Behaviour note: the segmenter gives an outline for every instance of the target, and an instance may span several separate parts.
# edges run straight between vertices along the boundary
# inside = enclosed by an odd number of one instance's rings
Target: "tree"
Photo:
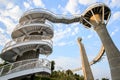
[[[51,69],[52,73],[55,68],[55,62],[53,61],[51,61]]]
[[[67,75],[73,75],[73,73],[69,68],[66,72]]]

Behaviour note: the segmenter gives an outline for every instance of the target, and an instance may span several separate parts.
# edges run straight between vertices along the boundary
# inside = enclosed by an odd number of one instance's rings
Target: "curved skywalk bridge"
[[[98,54],[89,64],[92,65],[100,61],[105,52],[104,46],[102,45],[100,50]],[[82,70],[82,67],[74,69],[72,69],[72,72],[74,72]]]
[[[31,60],[26,60],[20,61],[13,63],[8,64],[1,67],[0,68],[0,80],[6,80],[21,76],[23,76],[36,73],[42,74],[45,73],[50,75],[51,73],[51,63],[46,59],[29,59]]]
[[[25,12],[21,18],[20,17],[19,23],[24,23],[22,22],[26,21],[39,18],[41,21],[41,22],[45,22],[45,20],[52,21],[50,22],[57,23],[61,23],[68,24],[76,22],[80,22],[81,20],[81,15],[77,16],[79,15],[69,16],[69,17],[65,15],[59,15],[55,14],[52,12],[45,9],[36,8],[36,9],[29,10]]]

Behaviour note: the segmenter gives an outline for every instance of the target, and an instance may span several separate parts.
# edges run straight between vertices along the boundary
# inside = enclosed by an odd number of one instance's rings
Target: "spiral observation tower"
[[[35,15],[41,13],[30,10],[29,12],[24,13],[20,20],[19,24],[16,26],[11,35],[12,37],[12,41],[8,42],[3,49],[1,53],[1,58],[8,62],[10,62],[11,63],[0,68],[0,80],[9,80],[7,79],[14,80],[22,80],[24,78],[28,77],[36,73],[43,75],[48,76],[51,74],[51,62],[46,59],[39,59],[39,54],[48,55],[50,55],[52,52],[52,40],[53,34],[54,34],[52,25],[44,20],[43,18],[39,18],[40,15]]]

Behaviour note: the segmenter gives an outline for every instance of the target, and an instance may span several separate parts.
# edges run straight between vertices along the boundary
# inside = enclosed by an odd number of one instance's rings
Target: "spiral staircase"
[[[21,17],[18,25],[16,26],[11,35],[12,39],[12,41],[8,42],[4,47],[1,53],[0,57],[4,60],[10,63],[4,66],[0,67],[0,80],[21,80],[25,77],[27,77],[37,73],[48,76],[51,74],[51,62],[46,59],[39,59],[39,54],[47,55],[47,56],[51,54],[52,52],[52,40],[53,34],[54,34],[52,25],[44,20],[44,18],[40,18],[40,16],[41,16],[39,12],[36,12],[40,15],[35,15],[37,14],[32,11],[29,11],[29,13],[27,12]],[[23,19],[29,17],[31,19]]]

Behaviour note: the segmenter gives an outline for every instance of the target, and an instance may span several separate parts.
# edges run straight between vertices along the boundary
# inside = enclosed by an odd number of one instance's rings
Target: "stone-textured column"
[[[110,67],[111,72],[112,80],[120,80],[120,52],[119,51],[113,42],[106,28],[106,25],[104,24],[99,24],[94,28],[95,30],[98,34],[104,46],[107,56]]]
[[[82,62],[82,68],[84,76],[85,79],[83,80],[94,80],[93,76],[89,63],[86,53],[84,46],[81,42],[82,39],[80,38],[78,38],[78,42],[80,49]]]

